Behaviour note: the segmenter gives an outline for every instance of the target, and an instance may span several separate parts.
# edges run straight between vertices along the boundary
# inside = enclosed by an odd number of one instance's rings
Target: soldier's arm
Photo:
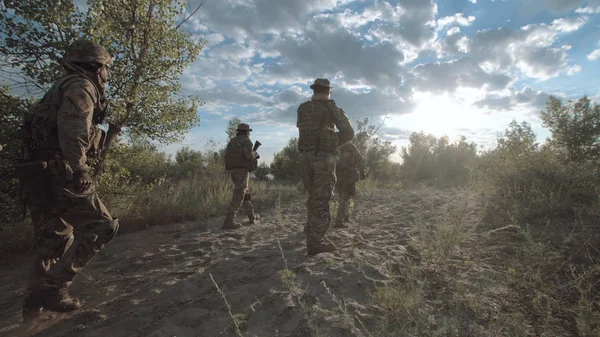
[[[354,161],[358,167],[358,169],[362,172],[364,172],[366,168],[366,164],[365,163],[364,158],[353,143],[351,145],[353,156]]]
[[[333,100],[330,100],[328,104],[330,104],[330,110],[333,116],[335,125],[339,131],[338,136],[340,146],[350,141],[354,138],[354,130],[347,116],[343,110],[337,106]]]
[[[57,115],[57,119],[59,140],[59,145],[65,158],[74,171],[88,171],[86,163],[87,158],[86,154],[90,147],[90,138],[91,133],[93,112],[95,104],[94,90],[91,83],[87,83],[83,80],[70,83],[65,91],[62,103]]]
[[[249,161],[253,161],[255,158],[255,153],[252,151],[253,147],[251,140],[247,139],[243,142],[243,154],[245,159]]]

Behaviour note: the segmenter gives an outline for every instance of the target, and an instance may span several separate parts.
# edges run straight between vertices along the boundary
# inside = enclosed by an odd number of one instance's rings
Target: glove
[[[365,171],[361,171],[360,174],[360,179],[363,180],[366,178],[366,175]]]
[[[259,159],[260,157],[260,155],[256,152],[254,152],[255,159]]]
[[[93,181],[89,175],[87,171],[80,170],[82,171],[74,171],[73,174],[73,179],[76,187],[80,193],[84,192],[85,191],[93,185]]]

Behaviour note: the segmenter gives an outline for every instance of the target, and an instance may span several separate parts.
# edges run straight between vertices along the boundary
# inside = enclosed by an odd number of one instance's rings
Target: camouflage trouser
[[[69,167],[60,162],[49,166],[47,170],[30,175],[24,187],[33,227],[35,256],[33,270],[28,286],[28,290],[38,285],[46,285],[56,287],[62,287],[70,285],[76,275],[116,233],[119,227],[117,219],[113,219],[96,194],[93,187],[82,193],[77,192],[72,181],[72,173]]]
[[[307,246],[313,246],[322,243],[325,236],[331,225],[330,202],[333,196],[333,192],[336,180],[335,169],[336,160],[333,154],[321,152],[315,156],[312,152],[307,152],[302,155],[303,163],[301,169],[302,180],[307,193],[307,215],[308,219],[305,228]]]
[[[248,188],[249,180],[249,170],[241,168],[236,168],[231,170],[231,178],[234,185],[234,188],[230,205],[227,209],[226,216],[234,218],[241,207],[249,218],[254,217],[254,208],[252,204],[249,200],[249,192]]]
[[[343,183],[337,182],[336,189],[339,195],[339,204],[337,212],[336,222],[349,221],[349,207],[351,198],[355,195],[355,183]]]

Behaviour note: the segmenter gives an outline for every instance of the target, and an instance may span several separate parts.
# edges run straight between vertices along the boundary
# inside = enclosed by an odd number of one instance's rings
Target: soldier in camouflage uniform
[[[111,57],[103,47],[91,41],[79,40],[70,45],[61,62],[67,74],[57,81],[38,104],[33,106],[24,120],[24,139],[26,152],[32,154],[19,169],[24,176],[24,191],[33,226],[35,251],[34,268],[23,302],[23,318],[27,319],[44,308],[51,311],[66,312],[78,309],[81,305],[78,299],[70,297],[67,291],[75,276],[115,235],[119,227],[118,220],[112,218],[96,193],[94,183],[89,174],[88,159],[96,156],[102,151],[105,134],[96,124],[103,118],[107,103],[104,86],[110,75]]]
[[[339,195],[339,203],[338,210],[334,227],[339,228],[343,228],[348,227],[344,223],[349,221],[349,206],[350,200],[356,193],[356,183],[357,181],[365,178],[365,163],[362,156],[353,143],[347,143],[340,147],[340,154],[336,164],[336,174],[337,178],[336,189]]]
[[[231,177],[234,187],[231,203],[227,209],[225,219],[221,229],[238,229],[242,225],[234,222],[237,211],[242,207],[249,219],[248,224],[252,225],[261,217],[254,212],[253,204],[250,201],[250,193],[248,189],[250,174],[256,167],[257,161],[260,157],[257,153],[253,151],[253,144],[249,137],[252,130],[248,124],[239,123],[236,136],[228,142],[225,155],[225,166],[226,170],[231,172]]]
[[[298,148],[301,153],[302,166],[301,171],[302,180],[308,195],[307,202],[307,222],[305,227],[307,250],[307,255],[313,255],[324,252],[330,252],[336,249],[335,245],[324,237],[331,225],[330,204],[336,180],[335,167],[339,146],[349,142],[354,136],[354,131],[348,118],[343,110],[336,105],[334,101],[330,99],[331,86],[328,79],[318,78],[311,87],[313,94],[311,100],[303,103],[297,108],[297,126],[299,130]],[[335,126],[340,131],[335,132]]]

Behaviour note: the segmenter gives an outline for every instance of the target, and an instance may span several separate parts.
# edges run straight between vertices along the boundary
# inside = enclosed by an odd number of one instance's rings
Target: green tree
[[[355,130],[355,136],[352,142],[363,156],[370,175],[377,178],[387,170],[391,165],[391,161],[390,156],[396,152],[397,148],[388,141],[383,141],[377,136],[383,125],[383,120],[377,125],[371,123],[368,117],[364,119],[356,121]]]
[[[298,139],[294,137],[289,140],[287,145],[279,152],[275,154],[274,158],[270,166],[270,170],[275,179],[295,182],[299,182],[301,178],[299,169],[302,165],[300,156],[300,152],[298,149]]]
[[[107,145],[112,143],[125,125],[130,133],[136,133],[164,143],[178,140],[199,121],[196,111],[201,102],[197,96],[178,97],[181,87],[178,79],[185,67],[195,60],[204,45],[204,41],[183,29],[185,22],[199,10],[203,2],[190,12],[182,2],[166,0],[113,0],[89,1],[86,13],[72,0],[52,0],[10,1],[3,1],[0,13],[0,25],[3,35],[0,45],[0,51],[9,66],[22,70],[26,81],[36,82],[38,88],[46,89],[62,74],[57,62],[64,53],[65,48],[75,39],[83,37],[90,38],[104,45],[114,57],[114,62],[108,94],[110,98]]]
[[[235,118],[230,119],[226,130],[227,138],[229,140],[235,137],[236,135],[238,124],[242,123],[241,122],[241,120],[237,117],[233,117]]]
[[[538,147],[536,136],[532,129],[530,124],[526,122],[519,123],[513,119],[506,130],[502,133],[497,135],[497,141],[498,145],[497,150],[501,155],[515,158],[528,155],[537,151]]]
[[[270,171],[270,167],[264,162],[263,162],[259,164],[257,168],[254,172],[254,176],[257,180],[262,181],[270,180],[269,179]]]
[[[566,160],[573,162],[577,162],[600,157],[600,105],[592,103],[586,95],[575,102],[569,101],[566,105],[555,97],[551,96],[548,101],[546,110],[541,112],[541,118],[545,127],[551,131],[552,137],[549,144],[557,150],[566,152]]]
[[[8,89],[0,87],[0,145],[2,148],[0,151],[0,184],[0,224],[15,223],[21,214],[22,208],[17,197],[19,185],[13,170],[13,165],[19,157],[21,152],[21,116],[26,110],[30,102],[9,94]]]

